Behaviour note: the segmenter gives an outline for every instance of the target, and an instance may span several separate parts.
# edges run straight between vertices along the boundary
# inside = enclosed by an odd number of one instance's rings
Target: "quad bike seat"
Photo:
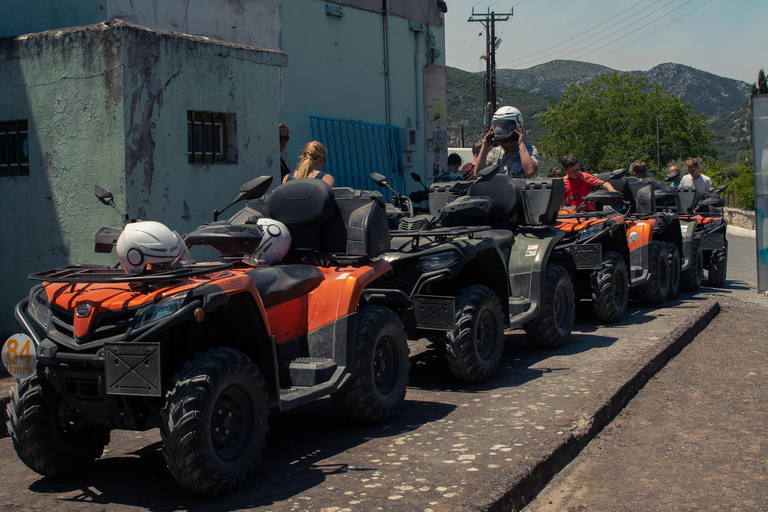
[[[289,265],[282,265],[258,267],[245,272],[253,281],[259,293],[265,308],[304,295],[318,286],[324,279],[324,273],[317,267],[312,265],[293,264]]]

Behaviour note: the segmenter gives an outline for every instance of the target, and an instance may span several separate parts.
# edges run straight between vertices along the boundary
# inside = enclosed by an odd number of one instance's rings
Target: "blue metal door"
[[[365,123],[357,121],[347,121],[311,116],[312,138],[319,141],[329,150],[324,170],[333,175],[336,186],[347,186],[355,189],[380,191],[387,201],[391,201],[391,194],[388,190],[379,188],[368,175],[373,172],[377,172],[387,177],[390,184],[395,190],[405,193],[405,181],[403,175],[402,154],[400,138],[400,131],[398,127]]]

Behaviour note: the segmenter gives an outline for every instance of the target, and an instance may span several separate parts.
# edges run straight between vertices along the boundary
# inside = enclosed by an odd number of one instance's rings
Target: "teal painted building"
[[[435,0],[354,0],[334,2],[315,0],[186,0],[178,1],[86,0],[30,1],[6,0],[0,31],[0,145],[0,208],[4,221],[0,229],[4,265],[0,266],[0,336],[17,332],[11,309],[33,284],[25,278],[31,272],[63,264],[116,263],[116,256],[93,254],[93,236],[99,227],[119,223],[118,213],[100,204],[92,194],[95,183],[112,191],[120,208],[134,218],[158,220],[183,233],[211,219],[212,209],[229,204],[240,184],[263,173],[279,177],[278,121],[292,129],[287,151],[292,167],[305,142],[317,138],[329,147],[328,169],[343,183],[369,189],[361,179],[373,171],[384,172],[409,191],[415,188],[410,171],[428,177],[445,165],[445,86],[443,14]]]

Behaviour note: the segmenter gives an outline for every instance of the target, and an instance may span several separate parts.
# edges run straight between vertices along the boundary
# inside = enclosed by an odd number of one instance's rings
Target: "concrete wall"
[[[279,48],[280,27],[279,20],[280,0],[67,0],[3,0],[2,4],[5,15],[0,16],[0,38],[61,28],[93,24],[111,20],[114,16],[134,24],[194,35],[201,35],[236,43],[265,48]]]
[[[260,174],[279,176],[279,158],[274,129],[278,122],[277,68],[287,62],[284,54],[137,27],[123,23],[99,24],[82,28],[52,31],[0,41],[0,120],[29,119],[30,176],[0,179],[0,203],[3,264],[0,268],[0,335],[12,334],[17,328],[11,312],[14,304],[26,294],[32,283],[25,278],[29,273],[68,263],[116,263],[116,257],[93,254],[93,236],[100,226],[120,223],[119,215],[93,197],[93,186],[97,183],[112,191],[119,206],[134,218],[146,218],[166,223],[182,233],[212,219],[212,210],[230,203],[241,184]],[[187,159],[187,110],[202,110],[236,114],[238,161],[227,164],[188,164]]]
[[[326,6],[330,3],[316,0],[292,0],[282,5],[282,49],[289,55],[290,65],[282,71],[284,101],[280,118],[291,130],[291,139],[287,147],[291,165],[295,166],[304,144],[311,139],[310,115],[418,129],[417,151],[414,155],[413,167],[406,170],[410,191],[419,188],[410,178],[409,171],[425,174],[425,144],[424,65],[431,64],[445,66],[444,47],[444,26],[437,14],[436,2],[427,1],[411,2],[411,6],[418,4],[422,13],[432,14],[426,18],[437,22],[425,26],[425,32],[416,32],[409,29],[410,19],[396,15],[394,7],[389,19],[390,94],[387,94],[385,13],[356,8],[344,2],[339,3],[345,17],[326,16]],[[442,55],[433,60],[430,48],[438,49]],[[387,105],[387,97],[391,98],[391,107]]]

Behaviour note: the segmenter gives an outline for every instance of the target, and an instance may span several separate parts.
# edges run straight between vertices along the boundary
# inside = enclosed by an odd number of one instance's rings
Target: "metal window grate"
[[[24,176],[29,175],[28,120],[16,120],[14,121],[4,121],[0,122],[0,177],[17,176]]]
[[[347,121],[311,116],[312,138],[318,140],[327,148],[328,152],[324,171],[332,174],[337,186],[346,186],[360,190],[373,190],[381,192],[387,201],[391,201],[391,192],[376,185],[370,177],[370,173],[377,172],[386,176],[390,184],[395,190],[406,193],[403,171],[400,131],[398,127],[365,123],[357,121]]]
[[[188,163],[213,163],[226,161],[227,138],[226,129],[226,118],[225,114],[212,112],[188,111]]]

